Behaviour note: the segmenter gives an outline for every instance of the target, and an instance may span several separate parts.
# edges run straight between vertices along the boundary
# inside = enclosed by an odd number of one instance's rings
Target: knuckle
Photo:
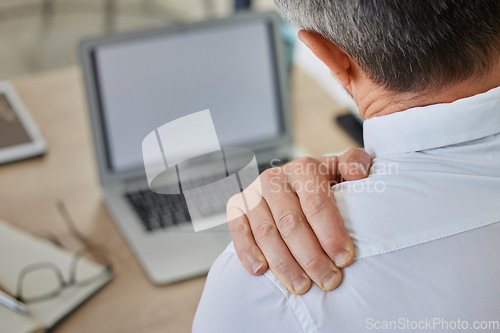
[[[305,259],[303,263],[302,262],[303,267],[308,273],[317,275],[321,270],[324,267],[328,267],[324,262],[320,256],[313,256]]]
[[[315,168],[316,164],[320,163],[319,162],[319,161],[311,157],[301,157],[294,160],[285,166],[287,167],[287,172],[294,172],[296,173],[298,169],[302,172],[306,173],[311,169]]]
[[[314,217],[321,213],[324,210],[326,202],[324,196],[318,193],[314,193],[316,194],[311,194],[304,202],[302,206],[303,206],[304,213],[310,218]]]
[[[262,183],[267,184],[272,182],[272,180],[279,176],[280,171],[281,172],[279,167],[274,167],[272,168],[266,169],[260,176]]]
[[[276,258],[272,261],[272,265],[276,271],[277,270],[280,273],[287,273],[290,269],[289,270],[290,266],[286,261],[281,258]]]
[[[313,175],[317,175],[323,173],[328,170],[328,166],[326,164],[322,166],[323,163],[319,160],[311,157],[301,157],[291,162],[285,166],[285,171],[288,177],[292,176],[293,179],[299,179]]]
[[[311,157],[310,157],[304,156],[306,157],[302,157],[298,158],[291,162],[291,164],[300,165],[305,165],[314,164],[318,162],[317,160]]]
[[[279,218],[277,222],[278,228],[282,237],[287,238],[292,237],[299,233],[303,227],[304,222],[300,215],[296,213],[291,212],[286,214]]]
[[[329,238],[325,238],[322,242],[322,246],[324,247],[325,252],[331,256],[332,255],[334,255],[337,250],[338,249],[342,246],[340,243],[336,238],[332,237],[327,237]]]
[[[264,222],[255,227],[254,234],[254,236],[257,242],[260,243],[264,241],[268,238],[275,234],[276,230],[275,225],[272,223],[268,222]]]
[[[323,239],[321,243],[326,253],[333,255],[342,250],[345,249],[346,245],[349,243],[350,239],[348,235],[338,234],[331,234]]]
[[[249,232],[249,227],[246,223],[234,222],[230,221],[229,223],[228,221],[228,226],[231,233],[236,235],[245,234]]]

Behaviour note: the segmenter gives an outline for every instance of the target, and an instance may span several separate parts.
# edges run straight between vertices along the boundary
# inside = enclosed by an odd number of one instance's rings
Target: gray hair
[[[340,46],[356,61],[372,80],[390,90],[403,92],[420,91],[441,87],[447,84],[461,81],[474,76],[480,77],[488,73],[492,65],[499,61],[500,49],[500,0],[275,0],[281,14],[299,28],[317,32]]]

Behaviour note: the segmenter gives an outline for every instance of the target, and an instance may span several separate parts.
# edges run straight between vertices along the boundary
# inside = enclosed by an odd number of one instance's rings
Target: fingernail
[[[322,288],[326,290],[331,290],[336,285],[337,281],[337,274],[336,272],[332,272],[325,278],[324,278],[322,282],[323,286]]]
[[[251,268],[254,274],[256,274],[259,270],[264,264],[263,262],[259,262],[257,261],[251,264]]]
[[[253,274],[256,274],[259,270],[264,264],[264,262],[263,261],[254,259],[252,256],[248,255],[247,258],[248,261],[250,265],[250,269],[251,269]]]
[[[303,277],[299,278],[294,281],[293,281],[292,285],[294,292],[298,292],[302,290],[306,285],[307,284],[307,280]]]
[[[351,255],[348,251],[345,250],[341,252],[334,257],[334,262],[337,267],[341,267],[345,265],[350,259]]]

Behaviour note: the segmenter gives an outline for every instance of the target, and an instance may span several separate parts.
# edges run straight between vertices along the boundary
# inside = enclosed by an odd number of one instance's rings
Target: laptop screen
[[[271,28],[266,20],[255,21],[207,26],[199,29],[181,29],[177,31],[119,40],[94,47],[93,59],[109,168],[111,172],[121,172],[143,167],[141,147],[143,138],[153,130],[168,122],[188,114],[206,109],[210,110],[221,146],[246,146],[279,138],[284,130],[281,117],[281,108],[277,82]]]

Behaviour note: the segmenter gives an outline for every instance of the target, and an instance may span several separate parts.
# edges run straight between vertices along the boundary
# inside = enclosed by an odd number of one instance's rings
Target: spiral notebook
[[[49,241],[35,236],[12,226],[0,219],[0,284],[12,294],[15,293],[19,273],[23,268],[35,263],[50,262],[58,266],[67,281],[70,270],[70,265],[74,254],[66,249],[56,246]],[[112,277],[111,274],[103,276],[91,284],[79,287],[71,286],[66,288],[58,295],[52,299],[27,304],[30,315],[26,316],[0,305],[0,332],[36,332],[48,330],[109,282]],[[80,269],[89,274],[103,270],[101,266],[89,260],[82,258],[82,262],[78,264]],[[41,280],[36,282],[42,284],[46,282]]]

